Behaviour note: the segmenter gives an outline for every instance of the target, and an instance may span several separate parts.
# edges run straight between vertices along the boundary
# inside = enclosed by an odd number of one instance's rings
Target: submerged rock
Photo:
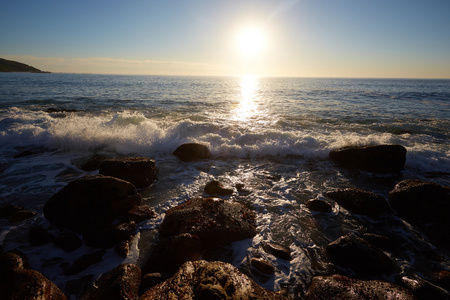
[[[217,262],[195,261],[196,262],[186,262],[176,273],[173,277],[159,284],[148,290],[142,295],[141,300],[174,299],[285,299],[284,297],[274,292],[264,289],[233,266],[229,264],[221,262]]]
[[[265,274],[274,274],[275,270],[274,266],[272,265],[268,262],[260,258],[252,258],[250,262],[253,268],[254,268],[258,271]]]
[[[380,299],[378,300],[391,299],[415,300],[415,297],[407,290],[397,285],[379,280],[370,280],[366,281],[362,280],[354,279],[341,275],[334,275],[330,276],[318,276],[314,277],[307,293],[304,298],[306,300],[339,299]]]
[[[109,159],[105,160],[100,164],[99,169],[99,174],[115,177],[130,182],[138,188],[144,188],[150,186],[156,179],[158,171],[155,164],[155,161],[152,159],[144,157],[129,157],[125,158],[121,158]]]
[[[65,270],[64,275],[70,276],[71,275],[77,274],[83,271],[92,265],[97,263],[101,261],[106,252],[105,250],[99,250],[92,253],[89,253],[82,256],[77,259],[69,268]]]
[[[450,230],[450,220],[448,213],[450,210],[450,188],[442,186],[433,182],[411,179],[399,182],[389,194],[389,201],[392,207],[400,216],[400,217],[416,226],[426,234],[436,244],[450,249],[450,239],[447,237]]]
[[[141,196],[137,193],[136,188],[130,183],[116,178],[100,175],[95,176],[86,176],[71,182],[48,200],[44,207],[44,216],[52,223],[56,225],[68,228],[76,232],[81,233],[96,227],[102,227],[111,225],[114,220],[123,215],[133,207],[141,204]]]
[[[0,254],[0,294],[2,299],[49,299],[60,300],[67,299],[60,289],[51,281],[37,271],[24,268],[24,263],[21,257],[14,253]]]
[[[207,159],[211,157],[211,155],[210,151],[207,146],[200,144],[193,143],[189,143],[187,144],[183,144],[176,149],[173,154],[183,161],[193,161],[203,159]]]
[[[393,261],[380,249],[352,233],[343,236],[332,242],[326,247],[326,251],[334,264],[344,268],[348,268],[360,275],[371,276],[376,276],[384,274],[392,274],[397,268]]]
[[[36,212],[30,211],[23,207],[19,205],[7,205],[5,206],[0,208],[0,218],[7,218],[10,223],[15,223],[20,222],[33,217],[36,216]]]
[[[360,189],[352,188],[347,188],[334,191],[326,192],[325,196],[337,202],[341,206],[350,211],[354,213],[375,217],[390,211],[388,203],[383,197],[372,192]]]
[[[129,300],[138,299],[138,293],[141,280],[141,270],[137,265],[131,264],[122,264],[107,273],[102,275],[96,283],[96,287],[93,288],[84,299],[88,300],[107,299],[118,299]]]
[[[353,168],[366,171],[383,173],[396,172],[401,171],[404,167],[406,160],[406,148],[400,145],[377,145],[375,146],[353,146],[332,150],[329,155],[330,159],[347,168]]]
[[[291,255],[290,250],[289,248],[272,242],[262,242],[262,247],[266,252],[271,254],[278,258],[284,259],[286,260],[290,260],[292,259]]]
[[[101,163],[106,160],[108,159],[108,157],[100,154],[94,154],[93,156],[73,160],[72,163],[74,165],[80,169],[86,171],[94,171],[99,169]]]

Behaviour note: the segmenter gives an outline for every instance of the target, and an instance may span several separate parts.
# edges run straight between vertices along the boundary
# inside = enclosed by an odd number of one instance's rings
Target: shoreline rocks
[[[378,145],[374,146],[353,146],[332,150],[329,154],[329,158],[345,168],[353,168],[365,171],[383,173],[398,172],[403,169],[406,161],[406,148],[400,145]]]

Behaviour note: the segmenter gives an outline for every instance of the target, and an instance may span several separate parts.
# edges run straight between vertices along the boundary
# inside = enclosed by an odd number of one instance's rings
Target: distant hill
[[[0,58],[0,72],[18,72],[39,73],[49,73],[51,72],[46,72],[25,64],[19,62],[7,60]]]

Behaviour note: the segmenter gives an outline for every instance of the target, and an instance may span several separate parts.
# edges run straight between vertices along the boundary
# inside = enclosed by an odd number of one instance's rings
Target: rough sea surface
[[[372,232],[392,221],[353,214],[335,204],[330,214],[311,213],[303,204],[310,199],[324,199],[323,193],[339,188],[356,187],[372,191],[385,197],[395,184],[404,179],[413,178],[429,180],[446,186],[450,186],[450,80],[262,78],[252,76],[232,77],[181,77],[0,73],[0,206],[11,204],[21,205],[39,214],[34,218],[12,225],[1,219],[0,239],[5,251],[17,249],[27,254],[31,265],[64,289],[67,281],[90,274],[96,277],[123,261],[111,250],[103,257],[103,263],[94,265],[78,275],[62,276],[60,263],[70,262],[91,250],[86,245],[68,254],[51,244],[38,247],[29,246],[27,232],[34,223],[51,228],[42,213],[43,206],[50,197],[72,180],[99,171],[85,172],[77,167],[76,161],[97,154],[113,157],[126,155],[147,156],[155,159],[159,172],[158,181],[148,188],[140,190],[145,204],[151,205],[160,217],[139,225],[132,252],[125,261],[141,263],[148,254],[153,229],[158,227],[168,209],[193,197],[202,196],[205,184],[213,178],[234,189],[234,194],[226,198],[247,204],[257,212],[258,234],[252,239],[233,243],[224,260],[244,270],[252,256],[261,257],[273,264],[277,270],[273,276],[255,276],[255,280],[266,288],[277,291],[284,288],[296,296],[300,287],[306,287],[313,276],[327,273],[330,263],[324,254],[324,247],[343,234],[351,232]],[[328,159],[329,151],[346,145],[402,144],[408,150],[405,168],[401,173],[384,175],[341,169]],[[450,270],[445,258],[433,260],[423,254],[426,248],[434,252],[436,257],[449,257],[428,243],[427,239],[400,220],[390,227],[404,242],[404,246],[389,255],[402,267],[399,275],[413,273],[426,277],[434,264]],[[211,149],[212,159],[198,162],[180,162],[172,153],[179,145],[189,142],[205,144]],[[267,240],[289,247],[294,258],[290,261],[278,259],[262,250],[260,244]],[[241,182],[251,194],[240,195],[234,186]],[[32,155],[13,158],[24,151],[31,151]],[[57,112],[46,112],[50,108],[56,108]]]

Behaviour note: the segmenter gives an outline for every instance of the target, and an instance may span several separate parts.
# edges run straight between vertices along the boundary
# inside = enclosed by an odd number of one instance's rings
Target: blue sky
[[[57,72],[132,74],[203,75],[228,75],[250,73],[272,76],[354,77],[450,78],[450,0],[417,1],[413,0],[370,1],[366,0],[313,0],[257,1],[241,0],[218,1],[210,0],[148,1],[138,0],[102,1],[0,0],[0,57],[22,61],[41,69]],[[234,37],[249,24],[259,27],[266,37],[266,44],[261,53],[253,57],[246,56],[238,50]]]

